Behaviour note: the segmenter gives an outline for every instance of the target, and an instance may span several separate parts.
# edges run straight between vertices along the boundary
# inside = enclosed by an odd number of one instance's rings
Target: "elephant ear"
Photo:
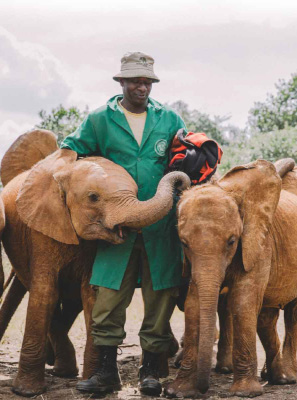
[[[56,137],[54,133],[47,130],[40,129],[38,130],[33,130],[18,137],[9,148],[2,159],[1,166],[1,179],[4,186],[17,175],[29,169],[38,162],[54,152],[58,149]]]
[[[21,187],[16,200],[17,206],[17,210],[23,222],[31,228],[44,234],[60,242],[68,244],[79,244],[78,238],[72,224],[70,214],[65,201],[65,196],[53,176],[54,174],[70,164],[75,162],[77,158],[77,153],[71,150],[63,149],[55,152],[44,159],[34,166]]]
[[[278,204],[281,188],[281,180],[272,163],[264,160],[260,160],[246,165],[236,167],[231,170],[218,181],[219,186],[228,192],[234,198],[238,205],[240,214],[243,222],[243,232],[241,236],[243,264],[246,271],[252,270],[260,256],[263,249],[264,242]]]

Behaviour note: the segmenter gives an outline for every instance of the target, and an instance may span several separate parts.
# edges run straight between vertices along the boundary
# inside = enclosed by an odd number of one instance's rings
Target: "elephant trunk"
[[[123,204],[122,210],[118,210],[118,212],[113,214],[113,220],[110,219],[105,221],[105,224],[110,226],[119,225],[134,229],[140,229],[144,227],[155,223],[167,215],[173,205],[173,197],[174,189],[183,190],[190,187],[190,180],[188,176],[182,172],[171,172],[162,178],[159,184],[155,195],[153,198],[146,201],[139,201],[136,197],[130,198],[129,204]],[[120,222],[118,222],[122,211],[123,216]]]
[[[197,361],[198,365],[198,376],[197,387],[202,394],[206,393],[209,387],[209,380],[212,363],[213,347],[215,338],[216,318],[216,313],[218,305],[218,300],[220,288],[220,283],[215,281],[208,277],[207,281],[203,279],[199,278],[198,285],[200,312],[200,321],[199,344],[198,357]]]

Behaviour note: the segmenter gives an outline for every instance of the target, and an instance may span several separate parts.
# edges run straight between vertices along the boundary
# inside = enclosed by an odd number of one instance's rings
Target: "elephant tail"
[[[2,159],[1,166],[1,178],[3,186],[5,185],[16,176],[23,172],[28,170],[39,161],[43,159],[58,149],[56,137],[54,133],[50,131],[42,129],[37,129],[28,132],[18,137],[9,148]]]

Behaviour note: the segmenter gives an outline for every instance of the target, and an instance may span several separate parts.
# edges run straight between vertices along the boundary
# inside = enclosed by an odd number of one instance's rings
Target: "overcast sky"
[[[115,94],[120,93],[120,85],[111,79],[120,69],[120,59],[126,51],[143,51],[155,57],[155,71],[162,81],[153,85],[152,97],[162,102],[185,101],[189,106],[212,115],[230,115],[232,124],[244,127],[247,120],[248,111],[256,101],[264,101],[267,92],[274,92],[274,85],[280,78],[289,79],[292,73],[297,72],[297,0],[226,0],[141,1],[129,0],[82,0],[78,1],[52,0],[45,4],[39,0],[5,0],[1,2],[0,23],[0,157],[18,135],[33,127],[39,121],[38,112],[42,109],[49,111],[60,104],[67,106],[75,105],[83,109],[88,105],[91,110],[100,106]]]

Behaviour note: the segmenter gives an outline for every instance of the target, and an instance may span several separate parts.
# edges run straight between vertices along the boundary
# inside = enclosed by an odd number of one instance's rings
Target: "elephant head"
[[[242,166],[235,167],[214,184],[208,184],[190,189],[183,194],[178,205],[178,229],[180,237],[185,249],[185,253],[192,266],[192,281],[197,286],[199,295],[200,321],[198,360],[198,378],[197,387],[203,394],[208,390],[216,316],[219,292],[226,275],[226,271],[236,253],[237,249],[242,252],[242,268],[248,273],[253,270],[261,257],[270,225],[279,200],[281,185],[281,180],[272,163],[262,160]]]
[[[181,184],[182,190],[190,185],[188,177],[182,173],[167,174],[161,181],[156,194],[151,200],[141,202],[137,198],[137,186],[135,182],[125,169],[102,157],[90,157],[77,160],[77,154],[73,151],[66,149],[56,151],[34,166],[21,187],[17,199],[17,209],[22,221],[30,227],[58,241],[68,244],[79,244],[79,238],[90,240],[104,239],[112,243],[122,243],[125,238],[124,227],[138,229],[154,223],[165,216],[172,207],[174,186]]]

